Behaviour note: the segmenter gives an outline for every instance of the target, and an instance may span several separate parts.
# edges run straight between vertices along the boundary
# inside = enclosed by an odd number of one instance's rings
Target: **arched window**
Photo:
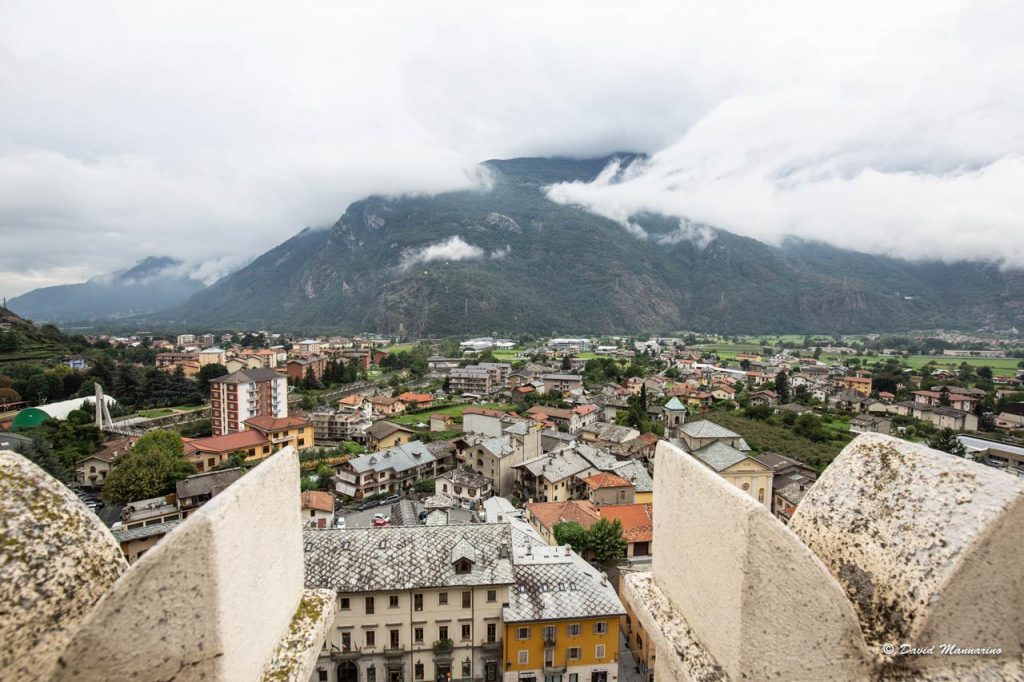
[[[764,501],[764,492],[765,492],[764,488],[759,488],[758,497],[758,501],[763,503]]]

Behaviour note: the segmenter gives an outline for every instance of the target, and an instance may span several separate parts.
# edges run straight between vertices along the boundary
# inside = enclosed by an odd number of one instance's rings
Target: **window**
[[[492,643],[496,641],[496,623],[487,623],[487,637],[486,641],[489,643]]]
[[[464,558],[462,558],[455,562],[455,570],[456,574],[467,574],[471,573],[472,569],[472,562]]]
[[[365,597],[365,614],[374,614],[375,610],[374,601],[374,597]]]
[[[581,631],[581,627],[579,623],[572,623],[567,626],[567,633],[572,636],[579,635]]]
[[[528,640],[530,637],[530,627],[518,627],[517,630],[517,639],[522,640]]]
[[[764,488],[759,488],[758,497],[758,501],[763,503],[764,501],[764,492],[765,492]]]
[[[346,597],[342,597],[340,600],[340,610],[346,611],[350,609],[350,598]]]
[[[438,595],[438,605],[448,605],[448,592],[440,592]]]
[[[318,670],[318,680],[321,682],[326,682],[328,679],[328,674],[326,670]]]
[[[389,595],[389,608],[399,608],[399,599],[398,595]]]
[[[351,632],[342,632],[342,650],[346,652],[351,651],[352,647],[351,636]]]
[[[414,611],[423,611],[423,594],[414,594]]]
[[[602,660],[605,656],[605,644],[600,644],[595,647],[595,657]]]
[[[578,682],[578,674],[576,673],[569,673],[569,682]]]
[[[305,441],[304,439],[300,438],[298,441],[298,446],[300,446],[300,447],[304,445]]]
[[[518,651],[518,665],[524,665],[528,664],[529,660],[529,651],[524,649]]]
[[[391,629],[389,633],[389,644],[390,648],[395,649],[399,648],[400,640],[400,635],[399,630],[395,629]]]
[[[468,640],[472,639],[471,629],[471,625],[467,623],[461,625],[461,640]]]
[[[487,590],[487,602],[492,603],[496,602],[497,594],[496,590]]]
[[[366,647],[371,647],[375,646],[375,631],[371,630],[366,630],[365,635]]]
[[[439,635],[438,638],[440,640],[445,640],[449,639],[449,633],[448,626],[439,626],[438,631]]]
[[[366,678],[367,682],[376,682],[376,668],[372,665],[366,669]]]
[[[424,639],[424,629],[421,627],[415,627],[414,630],[414,643],[423,643]]]
[[[608,634],[608,621],[599,621],[594,623],[593,632],[597,634]]]
[[[744,491],[748,491],[750,487],[749,483],[744,482],[741,487]]]
[[[462,608],[471,608],[472,604],[472,595],[471,591],[462,591]]]
[[[472,673],[472,664],[469,659],[465,659],[462,664],[462,674],[463,678],[469,678]]]
[[[544,666],[549,668],[554,666],[554,648],[546,648],[544,652]]]
[[[554,626],[544,626],[542,630],[542,637],[545,642],[554,642],[556,637],[557,628]]]
[[[573,660],[577,660],[581,658],[581,647],[570,647],[568,650],[568,659]]]
[[[414,680],[423,680],[425,672],[424,671],[424,665],[421,661],[414,664]]]

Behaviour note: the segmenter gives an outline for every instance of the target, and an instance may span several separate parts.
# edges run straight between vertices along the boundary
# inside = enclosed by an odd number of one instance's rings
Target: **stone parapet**
[[[4,571],[13,566],[18,595],[47,594],[48,598],[30,604],[16,598],[5,600],[13,612],[0,620],[0,627],[31,621],[54,609],[49,603],[71,598],[72,618],[46,617],[49,638],[27,637],[17,647],[3,665],[27,673],[13,677],[0,670],[0,678],[104,681],[135,680],[308,680],[334,612],[333,594],[303,590],[304,578],[297,453],[291,446],[270,457],[190,516],[127,570],[110,533],[63,486],[15,454],[0,454],[0,480],[9,481],[48,501],[45,518],[36,506],[25,517],[25,502],[3,503],[0,524],[15,527],[30,547],[29,562],[17,563],[18,554],[8,542],[2,546]],[[32,557],[50,555],[62,572],[55,583],[53,569],[40,570]],[[43,522],[55,525],[49,531],[38,528]]]
[[[844,450],[803,500],[790,529],[749,496],[720,478],[684,451],[666,441],[658,444],[655,478],[658,499],[674,501],[655,510],[655,534],[659,546],[651,573],[625,576],[624,594],[658,649],[656,680],[782,679],[787,680],[1024,679],[1020,646],[1024,635],[1024,557],[1011,532],[1024,521],[1024,485],[1000,472],[894,438],[865,433]],[[920,647],[943,644],[991,648],[982,655],[931,653],[899,656],[899,644]]]

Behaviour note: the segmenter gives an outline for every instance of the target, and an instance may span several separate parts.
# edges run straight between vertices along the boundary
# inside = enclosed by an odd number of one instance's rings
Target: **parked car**
[[[381,502],[382,505],[388,505],[396,503],[400,501],[401,497],[400,495],[392,495],[383,499]]]
[[[380,505],[378,500],[372,500],[363,502],[356,506],[356,511],[363,511],[374,508]]]
[[[384,514],[379,513],[374,515],[373,522],[373,526],[378,527],[390,526],[390,517]]]

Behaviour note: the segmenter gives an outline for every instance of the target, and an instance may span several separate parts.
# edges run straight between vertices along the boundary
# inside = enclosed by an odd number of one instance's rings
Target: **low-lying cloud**
[[[479,247],[468,243],[458,236],[452,236],[446,240],[414,250],[408,250],[402,254],[400,268],[407,269],[415,265],[427,263],[434,261],[457,261],[482,258],[486,255],[486,251]]]
[[[198,279],[209,282],[308,227],[332,225],[351,202],[370,194],[430,193],[489,185],[482,159],[548,155],[595,156],[617,151],[648,151],[647,161],[609,170],[594,183],[554,186],[552,199],[580,204],[620,222],[634,238],[707,240],[706,224],[775,243],[789,234],[865,251],[917,258],[984,258],[1024,266],[1024,87],[1024,4],[953,0],[757,3],[638,2],[602,7],[576,0],[486,6],[471,2],[356,5],[313,0],[296,5],[180,2],[155,5],[120,1],[84,4],[39,0],[0,7],[0,289],[8,297],[35,287],[73,281],[129,267],[144,256],[169,255],[185,262]],[[682,218],[679,235],[649,235],[636,216],[648,210]]]

